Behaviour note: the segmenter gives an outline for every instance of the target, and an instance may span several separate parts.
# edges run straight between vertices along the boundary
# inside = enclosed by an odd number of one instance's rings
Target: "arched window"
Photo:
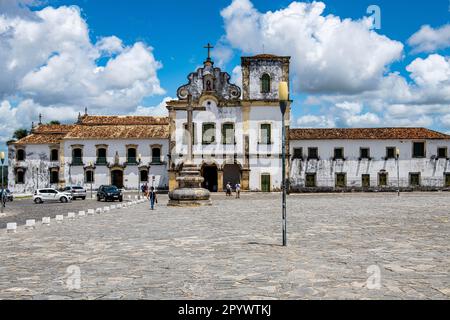
[[[140,173],[140,182],[148,182],[148,170],[141,170]]]
[[[83,152],[81,148],[74,148],[72,152],[72,157],[73,159],[72,164],[75,165],[82,165],[83,163]]]
[[[107,150],[104,148],[99,148],[97,152],[97,164],[100,165],[106,165],[107,163]]]
[[[127,163],[130,164],[137,164],[137,149],[133,147],[129,147],[127,151]]]
[[[15,160],[20,161],[25,161],[25,151],[23,149],[19,149],[18,151],[17,149],[17,159]]]
[[[261,78],[261,92],[264,93],[270,93],[271,91],[271,77],[267,74],[263,74]]]
[[[272,137],[271,128],[271,124],[261,124],[260,129],[260,144],[267,145],[272,143],[272,142],[271,135]]]
[[[205,145],[209,145],[215,143],[216,139],[215,138],[215,123],[205,123],[203,124],[202,133],[202,144]]]
[[[156,163],[157,164],[161,163],[161,148],[159,147],[153,147],[152,150],[152,163]]]
[[[18,169],[16,172],[16,184],[24,184],[25,182],[25,171],[22,169]]]
[[[85,183],[94,183],[94,171],[92,170],[86,170],[85,175]]]
[[[222,125],[222,143],[226,145],[235,144],[235,128],[233,123],[226,123]]]
[[[59,173],[57,169],[53,169],[51,170],[50,171],[50,184],[58,184],[59,182]]]
[[[59,151],[56,149],[52,149],[51,152],[50,160],[54,162],[57,161],[59,161]]]

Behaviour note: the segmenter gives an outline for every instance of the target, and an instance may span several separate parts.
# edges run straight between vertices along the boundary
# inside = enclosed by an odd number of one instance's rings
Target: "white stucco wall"
[[[65,162],[64,167],[64,173],[66,180],[66,184],[84,185],[84,166],[71,166],[72,160],[72,150],[74,145],[83,145],[83,162],[86,167],[91,162],[95,164],[97,159],[97,145],[107,145],[107,162],[114,164],[116,152],[119,154],[119,164],[122,165],[127,162],[127,145],[137,145],[137,155],[141,154],[142,160],[141,165],[127,165],[124,170],[124,188],[136,190],[139,184],[139,177],[138,172],[140,166],[150,166],[149,175],[149,184],[152,185],[152,177],[155,176],[154,186],[158,188],[168,188],[167,157],[169,153],[168,139],[157,139],[135,140],[129,140],[85,140],[81,141],[75,140],[65,140],[64,145]],[[106,185],[111,184],[111,180],[110,169],[104,165],[96,165],[95,172],[95,181],[93,185],[95,189],[102,185]],[[161,160],[164,164],[152,164],[151,145],[161,145]],[[90,188],[90,184],[86,185]]]
[[[447,147],[450,152],[450,140],[426,140],[426,158],[412,158],[413,140],[407,140],[303,140],[301,141],[290,141],[290,151],[293,156],[295,148],[303,148],[303,157],[307,159],[308,147],[318,147],[320,160],[305,160],[292,160],[290,171],[291,187],[304,187],[306,173],[317,173],[317,187],[335,187],[335,173],[347,173],[347,187],[362,187],[362,174],[370,174],[371,187],[378,187],[378,174],[384,170],[388,175],[388,186],[397,188],[397,162],[394,158],[385,160],[387,147],[398,147],[400,151],[400,159],[399,163],[400,173],[400,187],[406,187],[410,186],[410,173],[421,173],[421,187],[444,187],[444,174],[450,172],[449,160],[443,159],[432,159],[432,156],[436,156],[438,147]],[[344,147],[345,161],[333,161],[334,149]],[[360,148],[370,148],[370,156],[373,160],[359,160],[360,154]]]
[[[16,161],[16,149],[14,145],[10,145],[8,149],[8,187],[13,193],[26,194],[31,193],[38,188],[57,187],[57,184],[51,185],[50,182],[50,168],[55,168],[59,167],[59,162],[50,162],[50,151],[51,153],[50,145],[29,145],[20,148],[26,151],[25,152],[26,156],[24,161]],[[25,168],[25,180],[23,184],[16,184],[15,169],[18,167]]]

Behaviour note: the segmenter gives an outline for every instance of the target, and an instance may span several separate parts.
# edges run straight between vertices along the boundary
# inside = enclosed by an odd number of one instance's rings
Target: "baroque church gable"
[[[197,71],[189,74],[188,79],[189,80],[188,84],[182,86],[177,90],[177,95],[180,100],[187,100],[190,95],[194,101],[198,101],[203,94],[215,96],[220,101],[238,101],[241,96],[241,90],[237,85],[229,83],[231,78],[227,72],[223,72],[220,68],[215,67],[210,57],[210,53],[208,53],[208,57],[203,67],[197,69]],[[208,46],[208,52],[211,47]]]

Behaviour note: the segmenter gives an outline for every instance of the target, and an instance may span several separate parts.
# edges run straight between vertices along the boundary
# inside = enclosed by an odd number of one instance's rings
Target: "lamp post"
[[[0,152],[1,168],[1,191],[2,189],[1,198],[1,203],[0,205],[1,209],[1,213],[5,212],[4,211],[4,207],[6,204],[5,198],[4,181],[4,173],[3,175],[4,166],[5,154],[4,152]]]
[[[94,175],[94,171],[91,171],[90,183],[90,187],[91,201],[93,198],[93,183]],[[92,161],[89,162],[89,167],[92,169],[94,166]]]
[[[279,92],[280,108],[282,116],[282,224],[283,242],[283,246],[287,246],[287,213],[286,200],[287,196],[286,175],[286,139],[285,116],[289,98],[289,91],[287,82],[280,82],[279,87]]]
[[[141,160],[142,158],[141,154],[139,154],[137,159],[138,169],[137,179],[138,183],[138,197],[139,201],[141,199],[140,190],[140,170],[139,165],[141,164]]]
[[[400,153],[400,149],[398,148],[396,148],[396,152],[397,166],[397,185],[398,187],[397,191],[399,198],[400,196],[400,170],[399,163]]]

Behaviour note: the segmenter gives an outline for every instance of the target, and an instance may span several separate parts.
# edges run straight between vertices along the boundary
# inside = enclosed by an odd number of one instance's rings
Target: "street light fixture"
[[[400,170],[399,163],[400,153],[400,149],[398,148],[396,148],[396,152],[397,168],[397,184],[398,188],[397,191],[399,198],[400,196]]]
[[[94,172],[92,169],[91,173],[90,180],[90,185],[91,201],[93,198],[93,182],[94,176]],[[91,169],[95,166],[94,165],[92,161],[89,162],[89,166]]]
[[[286,175],[286,137],[285,116],[288,104],[289,98],[289,90],[287,82],[280,82],[279,87],[279,92],[280,108],[282,116],[282,224],[283,242],[283,246],[287,246],[287,213],[286,200],[287,196]]]
[[[4,207],[6,206],[5,196],[4,183],[4,176],[3,172],[4,168],[5,154],[4,152],[0,152],[1,168],[1,187],[2,191],[1,196],[1,203],[0,205],[1,209],[1,213],[5,212],[4,211]]]
[[[138,166],[137,171],[138,169],[137,175],[138,187],[138,197],[139,201],[141,199],[140,190],[140,169],[139,167],[141,163],[142,159],[142,155],[140,154],[139,153],[137,160],[137,164]]]

